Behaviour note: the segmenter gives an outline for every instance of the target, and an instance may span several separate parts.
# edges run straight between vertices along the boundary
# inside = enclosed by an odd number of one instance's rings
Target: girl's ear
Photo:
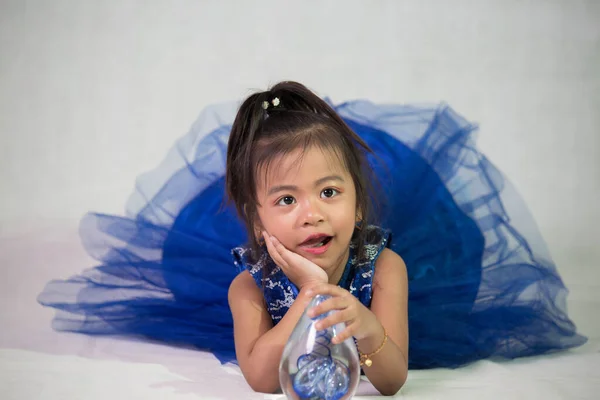
[[[356,228],[360,230],[362,228],[363,222],[363,214],[361,209],[357,209],[355,220],[355,224]]]
[[[363,213],[361,209],[359,207],[356,212],[356,222],[357,224],[362,223],[363,217]]]
[[[258,217],[256,217],[253,223],[253,232],[256,240],[260,245],[264,244],[264,239],[262,233],[264,229]]]

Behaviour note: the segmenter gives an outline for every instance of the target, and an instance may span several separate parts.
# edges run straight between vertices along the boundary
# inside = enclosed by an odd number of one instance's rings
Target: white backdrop
[[[0,14],[0,161],[2,198],[0,219],[76,218],[89,209],[119,213],[138,173],[157,165],[175,139],[185,133],[203,106],[215,102],[240,99],[251,91],[286,78],[300,81],[337,102],[362,97],[382,102],[447,102],[469,119],[481,124],[480,146],[516,185],[532,209],[552,249],[572,249],[594,261],[600,232],[598,202],[600,185],[600,4],[596,1],[396,1],[264,2],[186,1],[2,0]]]
[[[0,0],[0,227],[3,236],[29,232],[32,227],[72,224],[87,210],[121,213],[136,176],[158,164],[175,139],[185,133],[205,104],[239,99],[282,79],[296,79],[336,102],[365,97],[377,102],[426,103],[444,101],[480,126],[480,147],[517,187],[532,211],[567,284],[579,275],[598,283],[600,251],[600,158],[600,1],[537,0],[481,1],[280,1],[38,0]],[[572,315],[583,331],[592,323],[579,308]],[[591,296],[592,288],[579,287],[580,300]]]

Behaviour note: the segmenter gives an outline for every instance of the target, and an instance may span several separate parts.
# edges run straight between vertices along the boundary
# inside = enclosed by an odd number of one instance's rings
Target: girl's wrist
[[[320,284],[316,283],[310,283],[304,285],[299,288],[299,291],[297,299],[299,299],[306,303],[305,306],[309,303],[312,298],[313,297],[311,292],[313,288],[318,286]]]
[[[365,337],[357,341],[357,347],[360,353],[369,354],[377,350],[385,340],[387,335],[385,330],[382,324],[375,317],[375,322],[373,325],[373,332],[369,334]]]
[[[326,282],[315,281],[317,280],[313,281],[310,281],[303,284],[299,287],[300,294],[301,293],[308,294],[311,290],[312,289],[321,285]]]

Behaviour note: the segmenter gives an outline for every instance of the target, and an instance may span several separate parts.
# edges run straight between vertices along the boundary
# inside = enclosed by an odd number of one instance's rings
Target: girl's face
[[[350,175],[333,152],[315,147],[310,147],[303,152],[299,150],[273,160],[266,175],[258,176],[257,196],[259,201],[258,209],[258,226],[277,238],[286,248],[310,260],[325,270],[330,277],[337,271],[343,270],[348,258],[350,241],[354,231],[357,213],[355,185]]]

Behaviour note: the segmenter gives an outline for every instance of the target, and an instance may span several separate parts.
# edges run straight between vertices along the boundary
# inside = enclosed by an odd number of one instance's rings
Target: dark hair
[[[246,225],[253,256],[258,258],[260,245],[256,236],[255,224],[257,217],[257,171],[266,171],[273,159],[299,149],[305,150],[314,146],[334,152],[352,177],[356,189],[357,215],[360,215],[361,225],[366,225],[370,220],[371,207],[370,184],[371,180],[366,178],[372,173],[365,158],[371,151],[367,144],[355,133],[327,103],[301,84],[289,81],[277,83],[268,91],[252,94],[242,103],[233,124],[227,148],[226,187],[228,198],[234,203],[238,213]],[[353,238],[359,258],[363,253],[363,246],[366,230],[357,229]]]

